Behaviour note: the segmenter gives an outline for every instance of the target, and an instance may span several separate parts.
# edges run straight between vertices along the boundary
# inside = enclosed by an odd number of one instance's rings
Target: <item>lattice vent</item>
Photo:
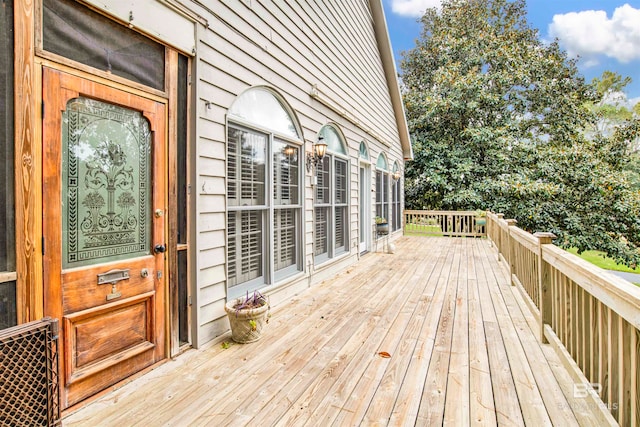
[[[60,426],[60,409],[59,402],[57,344],[58,326],[57,320],[43,319],[0,331],[0,426]]]

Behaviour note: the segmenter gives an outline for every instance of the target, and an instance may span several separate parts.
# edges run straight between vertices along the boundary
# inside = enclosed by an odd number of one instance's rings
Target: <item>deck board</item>
[[[571,397],[572,381],[547,344],[542,346],[537,336],[539,330],[519,292],[511,286],[508,274],[487,240],[474,238],[402,237],[396,241],[396,254],[369,253],[354,265],[275,308],[262,341],[223,349],[218,343],[192,350],[100,398],[64,419],[64,426],[91,426],[278,425],[282,426],[353,425],[588,425],[590,408]],[[390,359],[378,355],[388,351]]]

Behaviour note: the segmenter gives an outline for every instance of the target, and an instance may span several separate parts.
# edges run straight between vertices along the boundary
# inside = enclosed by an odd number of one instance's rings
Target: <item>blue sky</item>
[[[528,20],[531,26],[538,29],[542,40],[559,39],[561,47],[574,57],[579,57],[579,70],[588,81],[601,75],[604,70],[614,71],[633,80],[626,90],[628,97],[634,102],[640,102],[640,0],[527,0]],[[390,38],[399,70],[401,53],[414,47],[416,39],[420,37],[421,27],[417,21],[427,7],[438,7],[441,0],[383,0]]]

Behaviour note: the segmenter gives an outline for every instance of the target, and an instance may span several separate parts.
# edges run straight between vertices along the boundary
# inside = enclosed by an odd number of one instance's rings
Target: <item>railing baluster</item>
[[[544,233],[540,232],[533,235],[538,239],[538,251],[537,255],[538,267],[538,287],[540,318],[540,336],[543,343],[547,343],[544,332],[544,324],[553,324],[552,312],[552,308],[554,292],[550,291],[553,285],[551,282],[552,276],[550,273],[550,268],[544,263],[543,256],[543,245],[552,244],[552,240],[557,237],[552,233]]]
[[[614,330],[613,332],[614,319],[612,319],[612,312],[610,307],[607,307],[606,311],[607,315],[607,365],[606,374],[607,394],[606,392],[607,399],[604,403],[610,404],[612,403],[613,393],[613,374],[615,370],[613,367],[613,356],[614,356],[612,351],[614,343]]]
[[[630,389],[629,393],[630,399],[629,403],[630,411],[630,425],[635,426],[640,425],[640,400],[638,394],[639,379],[638,379],[640,371],[638,367],[639,362],[638,357],[640,354],[640,341],[639,339],[640,331],[636,330],[631,326],[630,335],[631,333],[630,342],[631,355],[630,362],[630,370],[629,374],[630,378]]]

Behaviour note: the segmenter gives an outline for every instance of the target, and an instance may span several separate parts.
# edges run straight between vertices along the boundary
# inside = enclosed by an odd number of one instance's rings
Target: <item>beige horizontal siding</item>
[[[371,160],[371,184],[375,183],[375,163],[380,152],[384,152],[392,163],[403,158],[396,124],[374,32],[373,23],[367,2],[360,0],[329,2],[286,0],[263,2],[245,0],[232,2],[210,1],[190,1],[193,11],[209,23],[207,27],[199,25],[194,72],[196,76],[196,165],[197,183],[193,190],[196,195],[197,257],[197,316],[198,332],[193,344],[200,345],[226,330],[227,326],[223,308],[226,297],[225,283],[226,207],[226,113],[239,94],[254,86],[265,85],[275,89],[293,109],[302,129],[305,150],[309,150],[323,124],[333,123],[344,132],[350,159],[349,207],[349,255],[320,266],[321,271],[347,265],[355,260],[359,230],[359,143],[365,139],[370,150]],[[304,193],[304,240],[305,268],[313,258],[313,191],[310,178],[303,166],[305,186]],[[349,117],[342,116],[311,97],[311,88],[316,84],[338,107],[349,112]]]

